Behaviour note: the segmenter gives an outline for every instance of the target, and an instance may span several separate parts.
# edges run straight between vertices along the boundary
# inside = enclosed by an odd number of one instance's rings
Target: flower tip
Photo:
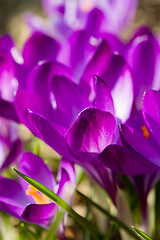
[[[32,110],[28,109],[28,112],[32,114],[34,112]]]
[[[15,167],[12,166],[12,170],[13,170],[17,173],[18,172],[15,168]]]

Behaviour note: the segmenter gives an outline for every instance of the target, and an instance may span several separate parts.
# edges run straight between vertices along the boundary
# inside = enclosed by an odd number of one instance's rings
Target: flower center
[[[32,197],[37,204],[46,204],[51,202],[49,198],[43,194],[38,191],[37,189],[30,185],[29,184],[27,191],[26,189],[26,194],[32,196]]]
[[[143,133],[143,136],[147,139],[148,139],[150,135],[146,127],[147,126],[142,126],[141,129]]]

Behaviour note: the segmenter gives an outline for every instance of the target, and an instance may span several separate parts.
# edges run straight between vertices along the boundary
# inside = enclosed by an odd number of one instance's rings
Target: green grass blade
[[[132,228],[145,240],[152,240],[149,236],[140,230],[134,227]]]
[[[112,240],[112,238],[114,234],[117,229],[117,225],[114,223],[112,223],[112,224],[108,230],[106,236],[105,235],[104,240]]]

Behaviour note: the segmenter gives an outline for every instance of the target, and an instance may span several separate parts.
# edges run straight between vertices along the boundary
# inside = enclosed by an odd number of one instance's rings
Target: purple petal
[[[96,109],[88,108],[80,113],[78,117],[72,126],[69,130],[67,134],[67,142],[69,146],[73,151],[78,153],[79,152],[100,153],[107,145],[111,144],[113,139],[115,128],[115,120],[113,116],[113,115],[108,112],[104,112]]]
[[[108,32],[106,33],[107,32],[100,34],[101,38],[106,40],[109,44],[112,50],[112,52],[118,53],[123,56],[124,56],[124,55],[126,51],[127,47],[125,43],[115,35]]]
[[[7,101],[4,100],[0,98],[0,116],[7,119],[12,120],[18,123],[20,123],[20,120],[17,114],[14,103]]]
[[[46,33],[46,34],[50,32],[51,30],[49,24],[46,23],[43,18],[30,12],[26,12],[26,10],[24,14],[23,13],[23,18],[24,22],[28,25],[30,30],[32,31],[30,32],[39,32]]]
[[[71,163],[67,161],[63,158],[62,158],[59,169],[57,176],[57,180],[59,184],[58,190],[57,193],[60,196],[66,201],[70,201],[71,198],[75,187],[76,185],[76,176],[75,169],[73,163]]]
[[[66,156],[70,161],[73,158],[67,147],[65,140],[65,137],[64,137],[67,131],[67,129],[65,129],[59,125],[53,122],[52,123],[50,122],[46,119],[30,111],[30,112],[27,113],[28,125],[30,126],[29,128],[32,132],[35,135],[41,139],[46,143],[58,153],[63,156]]]
[[[68,40],[68,41],[63,47],[60,52],[58,60],[66,65],[70,66],[73,70],[74,74],[75,82],[78,82],[80,75],[81,75],[85,65],[92,50],[92,46],[90,45],[89,40],[90,37],[87,31],[83,30],[78,30],[80,31],[74,31],[73,33]]]
[[[12,48],[13,46],[14,48],[14,44],[12,39],[8,34],[4,34],[0,39],[0,50],[2,50],[8,53],[9,54]]]
[[[52,38],[42,33],[38,32],[37,32],[33,34],[32,35],[28,40],[25,45],[23,50],[22,55],[24,59],[24,64],[29,68],[33,67],[40,61],[46,60],[50,61],[51,60],[55,60],[57,55],[60,48],[60,46],[58,42]]]
[[[89,34],[89,35],[94,37],[97,38],[99,37],[100,30],[102,23],[104,19],[104,15],[102,11],[100,9],[96,8],[93,9],[93,10],[88,13],[88,17],[85,29],[86,29],[86,30]]]
[[[132,177],[132,179],[135,185],[136,189],[138,193],[141,198],[147,197],[147,196],[150,191],[154,186],[159,179],[160,175],[160,173],[158,172],[150,172],[149,174],[141,175]]]
[[[20,161],[19,167],[19,171],[28,176],[41,183],[47,187],[52,190],[54,190],[55,184],[55,180],[52,172],[40,157],[30,152],[25,152],[27,153],[23,153],[23,154]],[[23,184],[24,190],[25,191],[28,187],[28,182],[27,184],[24,180],[20,179],[22,184]]]
[[[1,176],[0,181],[0,209],[16,217],[20,217],[22,212],[24,208],[29,202],[29,201],[22,188],[20,184],[15,181],[15,180],[3,178]]]
[[[55,203],[51,203],[49,204],[29,204],[24,210],[21,216],[23,218],[27,221],[37,224],[44,225],[50,224],[49,223],[51,219],[54,215],[56,212],[57,207],[56,207]]]
[[[112,94],[115,110],[115,114],[117,118],[121,119],[122,122],[126,122],[130,115],[132,110],[133,98],[133,91],[132,76],[129,67],[126,65],[122,70],[122,71],[119,77],[118,78],[114,88],[112,90],[111,94]]]
[[[95,75],[100,76],[100,75],[108,65],[111,55],[111,51],[110,47],[106,41],[104,39],[99,45],[94,55],[91,59],[90,61],[85,68],[81,78],[80,81],[80,88],[89,95],[91,94],[93,86],[92,79]]]
[[[48,61],[39,65],[31,71],[31,72],[28,78],[27,79],[27,88],[29,91],[37,93],[49,100],[50,100],[50,88],[49,88],[51,80],[54,75],[62,75],[68,77],[72,77],[71,69],[70,69],[66,66],[60,63],[56,62],[48,62]]]
[[[17,160],[18,157],[22,151],[22,143],[20,139],[15,140],[12,144],[10,150],[9,148],[9,152],[1,168],[2,169],[6,168],[7,167],[13,162],[16,160]]]
[[[160,150],[158,145],[153,137],[151,133],[149,133],[149,138],[147,135],[147,139],[144,134],[143,136],[143,130],[141,134],[139,132],[132,128],[126,125],[121,125],[120,127],[120,131],[121,139],[123,144],[133,156],[135,156],[142,160],[142,163],[148,166],[153,170],[155,170],[159,169],[160,165],[160,160],[159,162],[160,156]]]
[[[142,112],[143,111],[144,120],[145,120],[147,124],[157,141],[160,146],[160,92],[152,90],[148,90],[144,95],[143,102]]]
[[[147,197],[150,191],[154,186],[159,179],[160,175],[160,173],[158,172],[151,172],[149,173],[144,175],[140,175],[132,177],[131,179],[134,184],[139,197],[141,208],[142,213],[141,213],[144,220],[143,220],[144,222],[147,218]]]
[[[104,29],[108,31],[107,32],[117,33],[118,32],[126,26],[133,18],[135,14],[138,0],[132,0],[134,1],[128,0],[116,1],[108,0],[110,1],[105,1],[103,5],[101,5],[101,2],[99,3],[106,16],[106,20],[104,24]]]
[[[17,82],[15,78],[14,79],[13,66],[12,61],[9,55],[9,54],[6,53],[2,51],[0,51],[0,95],[3,99],[8,100],[13,100],[13,96],[14,92],[17,88]]]
[[[51,90],[53,94],[55,101],[56,105],[55,109],[56,113],[56,118],[60,119],[59,120],[59,123],[65,127],[69,128],[71,124],[72,124],[79,112],[91,104],[87,101],[86,100],[80,91],[79,92],[78,86],[69,79],[63,76],[58,76],[58,75],[53,77],[51,85]]]
[[[20,90],[18,90],[15,99],[15,104],[18,115],[23,124],[24,124],[27,126],[28,126],[27,115],[28,110],[32,111],[41,115],[44,116],[50,120],[52,120],[54,113],[52,106],[50,102],[43,98],[39,95],[35,93],[30,93],[26,91]]]
[[[108,67],[105,68],[103,73],[101,74],[102,78],[105,82],[111,91],[111,92],[113,99],[115,109],[115,113],[117,117],[118,118],[125,122],[128,118],[132,109],[133,97],[133,90],[132,77],[129,66],[127,64],[122,56],[113,54],[111,59],[109,63]]]
[[[104,81],[100,77],[96,76],[95,79],[96,79],[95,88],[95,108],[99,109],[100,110],[109,112],[113,114],[114,116],[115,112],[114,109],[114,105],[110,90],[109,89]]]
[[[137,158],[133,156],[125,149],[119,145],[111,145],[104,149],[104,150],[99,156],[99,157],[106,167],[110,168],[113,172],[120,174],[130,175],[132,176],[141,174],[145,174],[149,172],[150,172],[151,168],[146,165],[143,164],[143,159]]]
[[[155,73],[157,65],[157,61],[159,53],[159,46],[158,42],[152,33],[148,28],[140,28],[136,33],[135,35],[129,44],[129,47],[128,52],[126,57],[129,63],[133,70],[134,78],[134,92],[138,105],[144,91],[150,89],[152,86],[154,81]]]

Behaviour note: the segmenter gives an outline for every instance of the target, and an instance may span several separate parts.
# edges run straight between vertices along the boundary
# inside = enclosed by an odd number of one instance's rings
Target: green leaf
[[[133,228],[143,239],[148,240],[152,240],[149,236],[140,230],[136,228],[133,226]]]
[[[48,232],[46,236],[45,240],[55,240],[56,238],[57,229],[62,217],[64,213],[65,212],[61,210],[57,212],[56,218]]]
[[[103,239],[103,237],[99,231],[98,230],[96,226],[92,224],[84,218],[82,217],[78,214],[62,199],[48,188],[42,184],[31,178],[21,173],[17,170],[14,167],[13,169],[14,171],[27,182],[34,187],[39,191],[44,194],[49,198],[63,209],[67,211],[70,216],[82,227],[86,230],[90,232],[92,236],[100,240],[101,239]]]
[[[94,202],[86,196],[81,193],[77,190],[77,193],[84,199],[95,207],[109,218],[111,221],[116,223],[118,227],[122,228],[124,230],[131,236],[135,239],[137,240],[141,240],[134,231],[130,228],[124,223],[117,218],[118,217],[113,216],[105,209],[101,207],[101,206]]]
[[[154,239],[157,240],[159,239],[160,233],[160,226],[159,228],[160,224],[160,203],[159,205],[160,199],[160,181],[158,181],[157,185],[156,183],[155,192],[155,199],[154,210],[155,214],[154,227]]]
[[[105,235],[104,240],[111,240],[114,234],[117,229],[117,227],[115,223],[112,223],[112,224],[108,230],[106,236]]]

